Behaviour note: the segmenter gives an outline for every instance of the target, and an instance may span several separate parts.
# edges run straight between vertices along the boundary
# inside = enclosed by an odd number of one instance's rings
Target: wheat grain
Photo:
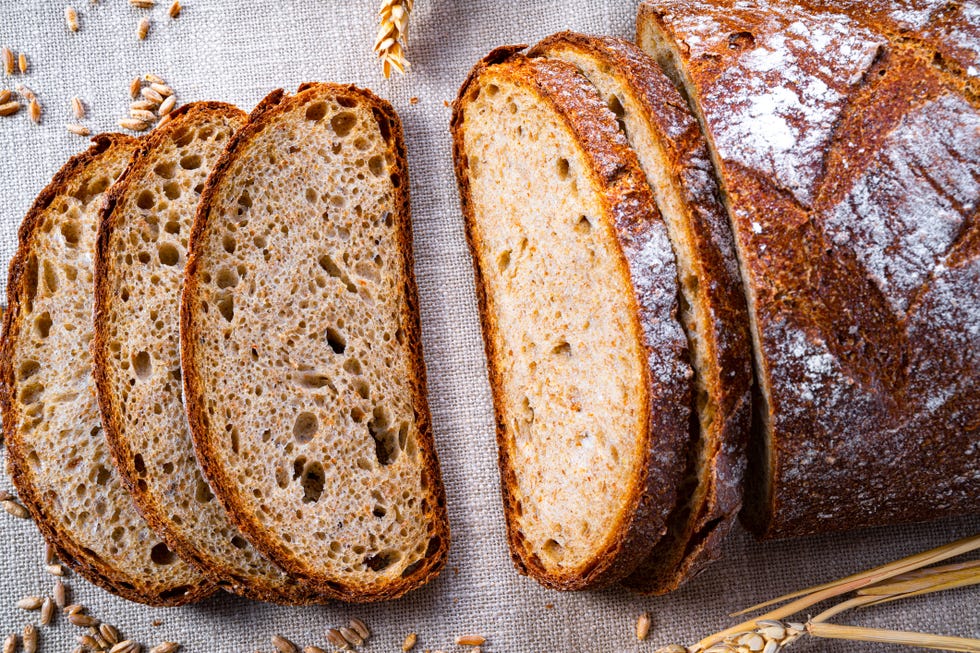
[[[158,114],[161,116],[165,116],[171,113],[171,111],[175,108],[176,104],[176,95],[170,95],[161,103],[158,109]]]
[[[165,641],[150,649],[149,653],[174,653],[180,648],[180,644],[175,642]]]
[[[332,628],[327,631],[327,641],[333,646],[347,651],[350,647],[349,642],[344,637],[339,630]]]
[[[408,63],[405,52],[408,35],[408,25],[409,17],[413,7],[413,0],[383,0],[379,12],[380,24],[374,47],[375,52],[382,62],[382,71],[385,77],[389,78],[394,69],[404,74]]]
[[[2,653],[15,653],[17,648],[18,639],[16,634],[9,634],[5,639],[3,645]]]
[[[357,632],[350,628],[342,627],[338,629],[345,640],[355,647],[364,645],[364,640]]]
[[[458,636],[454,642],[459,646],[481,646],[485,643],[486,639],[479,635],[466,635],[462,636]]]
[[[155,0],[130,0],[130,4],[134,7],[144,9],[152,9],[156,4]]]
[[[354,630],[365,640],[369,638],[371,633],[366,624],[361,620],[357,618],[352,618],[350,621],[350,627]]]
[[[29,519],[30,515],[26,508],[22,505],[12,500],[2,501],[2,506],[6,512],[15,517],[23,519]],[[0,105],[0,116],[7,116],[15,114],[20,110],[21,106],[19,102],[13,101]]]
[[[325,653],[327,652],[323,649],[316,646],[310,645],[303,648],[303,653]]]
[[[175,19],[179,17],[182,9],[181,5],[179,0],[175,0],[170,6],[168,10],[168,14],[170,18]]]
[[[32,611],[40,609],[43,603],[43,598],[39,596],[25,596],[16,603],[17,608],[28,611]]]
[[[30,101],[29,106],[29,116],[34,123],[39,124],[41,120],[42,107],[38,100],[36,99]],[[45,568],[49,570],[57,566],[60,570],[60,566],[54,565],[49,565]],[[60,573],[56,575],[61,575]]]
[[[150,87],[146,87],[141,89],[140,94],[147,100],[155,103],[155,105],[159,105],[163,101],[163,97],[156,91]]]
[[[56,576],[65,576],[65,571],[63,566],[59,564],[51,564],[53,565],[47,565],[44,569],[50,574]],[[38,121],[40,116],[40,108],[38,108]],[[32,100],[32,106],[36,101],[37,100]],[[32,119],[33,117],[33,105],[32,107]]]
[[[164,97],[173,95],[173,91],[171,87],[164,83],[158,82],[151,82],[150,87],[159,94]]]
[[[86,113],[84,105],[82,101],[79,97],[76,96],[71,99],[70,103],[73,115],[75,116],[75,118],[80,120],[84,118]]]
[[[645,612],[638,617],[635,627],[635,633],[638,640],[643,641],[648,637],[651,625],[651,619],[649,613]]]
[[[149,18],[144,17],[139,21],[136,34],[139,40],[145,40],[147,37],[150,29],[151,23]]]
[[[66,129],[71,133],[80,136],[89,136],[91,132],[89,128],[83,125],[68,123],[70,124],[66,124]]]
[[[100,636],[109,644],[116,645],[120,640],[120,635],[118,630],[113,625],[102,623],[98,628]]]
[[[79,29],[79,25],[78,14],[74,7],[69,5],[65,7],[64,13],[66,22],[69,29],[73,32],[77,32]]]
[[[21,52],[18,56],[18,68],[21,74],[26,74],[28,71],[28,62],[27,57],[25,53]]]
[[[5,75],[9,76],[15,74],[15,54],[7,47],[2,48]]]
[[[49,625],[53,618],[55,610],[55,602],[49,597],[44,599],[41,609],[40,621],[41,625]]]
[[[284,637],[279,635],[274,635],[271,639],[272,645],[281,653],[300,653],[300,649],[296,644]]]
[[[68,621],[76,626],[83,627],[97,626],[99,622],[97,618],[78,612],[68,614]]]
[[[26,100],[31,101],[37,98],[36,94],[28,87],[22,83],[17,83],[15,87],[19,94],[21,94]]]
[[[144,80],[151,84],[155,83],[160,84],[166,84],[165,80],[159,76],[151,73],[146,73],[144,76]]]
[[[156,122],[157,118],[156,114],[148,110],[134,109],[130,109],[130,117],[137,119],[150,124]]]
[[[417,642],[418,637],[416,633],[413,632],[408,634],[405,638],[402,645],[401,650],[406,653],[414,648]]]
[[[148,129],[149,124],[141,120],[131,118],[128,118],[117,121],[119,126],[124,129],[140,132]]]
[[[6,89],[0,89],[0,104],[5,104],[10,100],[11,96],[11,92]],[[4,501],[8,500],[13,497],[8,494],[10,493],[3,493],[8,495],[7,497],[0,499],[0,501]]]
[[[26,624],[23,630],[22,638],[24,653],[37,653],[38,645],[38,632],[36,627],[32,624]]]
[[[141,86],[141,79],[137,77],[130,81],[129,91],[131,98],[134,99],[138,98],[140,96]]]

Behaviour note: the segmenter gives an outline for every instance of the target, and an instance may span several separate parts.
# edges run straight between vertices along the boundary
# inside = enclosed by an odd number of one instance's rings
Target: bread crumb
[[[414,105],[418,104],[419,100],[419,98],[417,97],[414,97],[410,98],[410,104]]]

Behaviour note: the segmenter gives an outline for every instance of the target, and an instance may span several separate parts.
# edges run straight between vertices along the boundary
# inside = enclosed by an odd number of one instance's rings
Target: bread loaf
[[[618,127],[616,117],[586,78],[566,62],[524,57],[519,46],[497,49],[476,66],[459,91],[452,122],[455,162],[468,238],[474,262],[491,389],[494,397],[502,491],[512,557],[518,570],[556,589],[580,589],[618,580],[630,572],[662,536],[683,469],[691,402],[691,377],[686,341],[677,313],[678,277],[666,229],[637,159]]]
[[[323,595],[354,602],[393,598],[430,580],[445,563],[449,535],[444,496],[428,413],[413,267],[407,167],[401,125],[391,106],[367,91],[333,84],[305,84],[292,96],[276,90],[262,101],[232,141],[208,180],[193,227],[181,311],[181,346],[185,399],[198,458],[214,492],[247,539],[282,568]]]
[[[116,465],[145,518],[176,552],[226,588],[253,599],[289,603],[308,603],[311,593],[264,558],[241,536],[213,495],[196,462],[182,399],[179,348],[179,305],[191,225],[206,178],[235,131],[243,124],[247,115],[230,105],[212,102],[191,103],[173,111],[171,121],[147,135],[121,178],[109,190],[101,216],[95,259],[96,294],[93,351],[95,378],[105,431]]]
[[[153,605],[178,605],[207,597],[216,588],[157,538],[138,513],[113,466],[101,424],[92,378],[89,345],[92,338],[93,258],[98,212],[106,189],[120,175],[139,142],[122,134],[95,137],[92,148],[70,159],[38,197],[21,225],[18,251],[11,263],[0,362],[0,389],[9,471],[20,497],[58,557],[85,578],[125,598]]]
[[[980,107],[965,53],[951,66],[948,47],[969,46],[969,25],[958,45],[945,38],[912,39],[895,28],[907,3],[799,3],[656,0],[643,3],[638,20],[638,43],[664,66],[684,91],[709,141],[733,227],[748,300],[759,386],[757,447],[750,472],[748,522],[763,537],[788,536],[980,512],[980,223],[976,220],[980,193]],[[922,34],[953,30],[959,9],[923,20]]]
[[[677,504],[668,518],[668,533],[625,584],[651,594],[673,590],[720,555],[721,546],[741,507],[746,445],[750,426],[752,370],[745,299],[727,215],[720,200],[704,138],[686,103],[656,63],[634,44],[617,38],[588,36],[566,32],[551,36],[532,48],[529,54],[568,61],[586,75],[618,118],[619,125],[639,159],[665,221],[678,268],[680,316],[688,341],[695,381],[695,393],[691,407],[697,421],[692,430],[685,476],[679,488]]]

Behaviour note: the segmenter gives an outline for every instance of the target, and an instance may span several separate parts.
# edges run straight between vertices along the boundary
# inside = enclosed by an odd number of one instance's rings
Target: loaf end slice
[[[495,51],[476,66],[458,93],[452,123],[456,171],[475,272],[496,419],[501,482],[511,554],[517,569],[551,588],[574,590],[616,581],[632,571],[665,532],[665,520],[674,503],[687,441],[691,384],[685,337],[677,316],[677,273],[666,230],[636,157],[618,128],[616,118],[582,74],[565,62],[525,58],[516,46]]]
[[[179,605],[205,598],[216,588],[154,534],[137,511],[112,462],[99,415],[91,373],[89,346],[92,337],[93,259],[98,211],[106,190],[122,172],[139,142],[123,135],[101,135],[89,150],[72,158],[39,195],[20,228],[18,250],[11,264],[0,363],[0,388],[9,471],[18,493],[45,537],[63,561],[88,580],[127,599],[152,605]]]
[[[181,314],[181,337],[186,405],[197,454],[213,490],[247,539],[282,568],[327,596],[349,601],[372,601],[396,597],[434,578],[444,563],[450,536],[428,409],[412,254],[407,165],[401,125],[391,106],[366,90],[333,84],[305,84],[292,96],[276,90],[260,104],[229,146],[207,183],[193,228]]]
[[[145,518],[173,550],[228,590],[256,600],[295,604],[311,602],[315,595],[260,555],[238,531],[210,490],[195,457],[182,398],[179,343],[179,308],[190,229],[207,176],[233,135],[245,122],[247,115],[229,104],[197,101],[173,112],[171,121],[147,135],[121,178],[110,188],[101,214],[95,258],[96,274],[95,331],[93,349],[94,371],[105,432],[117,467]]]
[[[531,49],[532,56],[545,56],[570,62],[586,75],[618,118],[620,127],[638,156],[665,220],[677,263],[681,298],[680,315],[687,337],[696,380],[692,408],[698,423],[690,445],[686,476],[681,485],[677,504],[668,518],[668,533],[625,584],[639,591],[658,594],[673,590],[720,555],[722,542],[735,521],[742,504],[742,488],[751,415],[752,360],[747,311],[732,234],[715,179],[707,145],[698,124],[679,92],[653,59],[626,40],[565,32],[551,36]]]

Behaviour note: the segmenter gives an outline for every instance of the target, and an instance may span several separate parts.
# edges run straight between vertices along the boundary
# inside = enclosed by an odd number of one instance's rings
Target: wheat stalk
[[[389,78],[393,69],[404,74],[409,63],[405,56],[409,18],[415,0],[383,0],[379,11],[380,23],[379,29],[374,46],[374,51],[381,60],[384,77]]]
[[[813,637],[883,642],[913,646],[980,653],[980,640],[919,633],[847,626],[827,623],[828,619],[849,610],[960,587],[980,584],[980,560],[929,567],[928,566],[980,548],[980,534],[836,581],[783,596],[737,613],[742,614],[787,601],[786,605],[705,638],[689,648],[673,645],[660,650],[666,653],[696,652],[713,653],[776,653],[806,634]],[[781,620],[820,602],[852,592],[856,594],[811,618],[805,623],[785,622]]]

